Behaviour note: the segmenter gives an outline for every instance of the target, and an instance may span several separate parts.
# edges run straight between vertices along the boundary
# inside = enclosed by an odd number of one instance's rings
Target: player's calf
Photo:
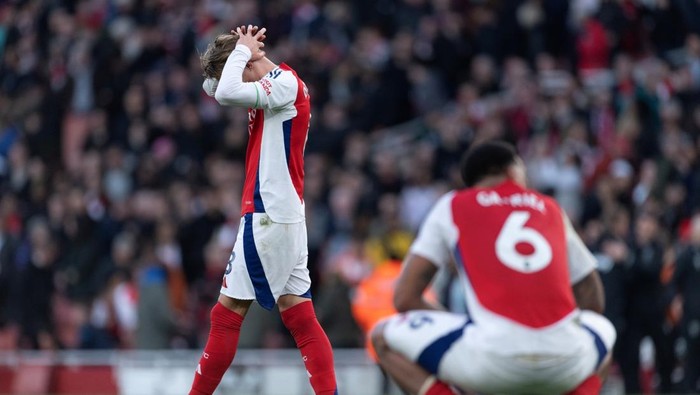
[[[211,309],[211,326],[208,340],[197,367],[190,395],[211,395],[218,385],[223,375],[231,364],[236,352],[240,330],[243,320],[243,316],[229,309],[219,302]]]
[[[449,385],[426,372],[423,368],[389,347],[384,334],[388,320],[384,320],[377,324],[372,330],[370,335],[372,344],[379,360],[379,363],[389,376],[391,376],[402,389],[408,393],[420,395],[454,395],[459,393],[452,389]]]
[[[311,385],[317,395],[332,395],[337,394],[337,390],[332,349],[328,338],[318,322],[311,301],[306,300],[280,312],[283,322],[295,340],[297,347],[300,351],[309,376]]]

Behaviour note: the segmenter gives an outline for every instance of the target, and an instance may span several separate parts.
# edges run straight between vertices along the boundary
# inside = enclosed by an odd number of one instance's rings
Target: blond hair
[[[209,44],[205,52],[200,56],[200,60],[204,76],[208,78],[220,79],[222,71],[228,57],[235,47],[239,38],[238,34],[234,33],[228,34],[228,33],[217,36],[213,43]]]

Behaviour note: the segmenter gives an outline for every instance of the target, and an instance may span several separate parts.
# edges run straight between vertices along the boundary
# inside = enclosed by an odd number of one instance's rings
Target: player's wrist
[[[246,55],[249,59],[252,55],[252,51],[250,47],[245,44],[241,43],[238,43],[235,48],[234,50],[236,51],[240,51],[246,54]]]

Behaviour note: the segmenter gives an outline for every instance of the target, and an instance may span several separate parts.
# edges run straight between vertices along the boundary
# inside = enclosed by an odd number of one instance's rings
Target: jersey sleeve
[[[294,79],[293,75],[288,76],[278,67],[273,70],[260,80],[253,82],[243,82],[242,75],[247,63],[251,57],[251,50],[246,45],[237,45],[228,57],[215,93],[215,98],[220,104],[253,108],[274,109],[293,103],[296,97],[296,81],[290,82],[290,77]]]
[[[565,228],[567,248],[568,262],[570,280],[571,284],[576,284],[597,268],[597,261],[593,255],[585,245],[578,235],[566,214],[562,212],[563,219],[565,224]]]
[[[456,227],[453,221],[451,204],[454,193],[450,192],[441,198],[432,209],[424,221],[416,238],[411,246],[410,253],[420,256],[430,261],[438,267],[443,267],[449,264],[452,258],[452,249],[451,244],[456,243]]]
[[[298,86],[298,82],[296,76],[290,71],[277,67],[270,72],[258,82],[262,87],[267,98],[268,108],[273,109],[279,109],[291,105],[296,101]]]

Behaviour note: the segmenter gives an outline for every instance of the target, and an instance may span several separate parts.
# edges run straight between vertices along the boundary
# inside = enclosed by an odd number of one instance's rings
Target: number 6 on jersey
[[[526,211],[514,211],[507,218],[496,240],[495,247],[497,257],[503,264],[516,271],[526,273],[532,273],[542,270],[550,264],[552,259],[552,250],[550,245],[543,235],[536,230],[532,228],[525,226],[530,217],[530,213]],[[524,254],[519,251],[517,247],[522,244],[528,244],[532,247],[533,252],[529,254]]]

